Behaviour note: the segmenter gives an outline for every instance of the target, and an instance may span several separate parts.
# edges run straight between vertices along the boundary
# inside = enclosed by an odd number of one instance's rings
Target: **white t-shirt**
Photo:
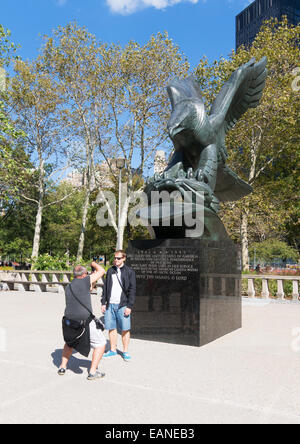
[[[112,276],[112,288],[111,293],[110,304],[119,304],[121,300],[122,290],[122,288],[118,280],[119,277],[120,283],[121,281],[121,272],[120,268],[117,268],[117,272],[118,276],[118,279],[116,274],[114,274]]]

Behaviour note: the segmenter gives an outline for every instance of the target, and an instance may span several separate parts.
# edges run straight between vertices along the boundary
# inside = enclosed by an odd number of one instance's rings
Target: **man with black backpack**
[[[131,357],[128,352],[128,348],[130,339],[131,319],[131,314],[136,295],[136,276],[134,270],[125,264],[126,258],[126,254],[123,250],[115,251],[114,260],[114,266],[109,269],[107,273],[104,285],[102,300],[102,311],[105,315],[105,328],[109,331],[110,349],[103,357],[112,357],[117,356],[117,342],[118,328],[122,333],[123,352],[122,354],[123,360],[130,363]]]
[[[65,341],[61,365],[58,372],[60,376],[65,375],[68,362],[72,354],[74,349],[83,355],[88,357],[91,348],[94,350],[90,369],[88,377],[88,380],[93,380],[101,378],[106,375],[98,371],[98,366],[105,350],[106,340],[103,333],[104,327],[102,323],[93,315],[90,289],[92,285],[105,275],[105,271],[99,264],[92,262],[91,266],[95,271],[89,276],[85,267],[79,265],[75,267],[73,271],[74,277],[73,281],[68,285],[65,291],[66,303],[66,307],[63,319],[63,333]]]

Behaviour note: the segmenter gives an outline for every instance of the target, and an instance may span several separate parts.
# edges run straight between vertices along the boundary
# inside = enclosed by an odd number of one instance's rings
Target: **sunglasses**
[[[115,260],[122,260],[124,258],[122,257],[114,257]]]

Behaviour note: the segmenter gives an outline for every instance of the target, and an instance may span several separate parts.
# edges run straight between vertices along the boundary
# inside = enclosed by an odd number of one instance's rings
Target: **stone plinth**
[[[127,251],[128,257],[127,263],[136,271],[137,279],[137,297],[133,312],[132,327],[132,336],[136,338],[195,346],[202,346],[241,327],[241,269],[238,248],[230,241],[219,242],[188,239],[176,239],[132,241]]]

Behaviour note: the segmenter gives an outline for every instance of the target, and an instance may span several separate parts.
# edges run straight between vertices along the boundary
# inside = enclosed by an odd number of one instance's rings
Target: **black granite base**
[[[152,240],[132,241],[127,251],[127,263],[136,271],[137,279],[137,296],[132,318],[132,338],[196,346],[202,346],[241,327],[241,270],[239,250],[231,241],[225,241],[219,242],[188,239],[176,239],[160,240]]]

